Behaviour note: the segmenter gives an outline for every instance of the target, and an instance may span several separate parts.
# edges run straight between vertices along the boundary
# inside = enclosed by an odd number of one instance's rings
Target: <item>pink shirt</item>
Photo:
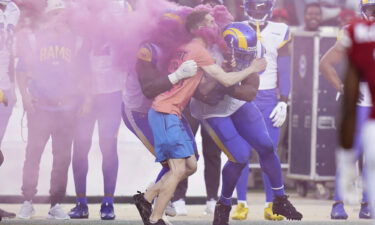
[[[182,112],[190,100],[203,76],[203,70],[199,67],[197,74],[187,79],[182,80],[178,83],[173,86],[171,90],[163,93],[157,96],[153,101],[152,108],[156,111],[169,114],[173,114],[177,115],[181,117]],[[169,72],[173,72],[184,62],[189,60],[193,60],[197,63],[198,67],[209,66],[215,63],[209,52],[205,47],[204,41],[198,39],[194,39],[189,43],[181,47],[176,53],[171,61],[169,65]]]

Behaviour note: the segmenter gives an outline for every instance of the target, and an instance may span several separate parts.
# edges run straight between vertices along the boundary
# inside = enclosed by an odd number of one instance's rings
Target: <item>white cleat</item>
[[[166,216],[174,217],[178,214],[177,213],[172,203],[170,202],[169,202],[166,208],[165,213]]]
[[[61,204],[57,204],[51,208],[50,209],[48,213],[48,217],[46,218],[51,219],[62,220],[66,220],[70,219],[70,218],[66,212],[65,214],[65,212],[60,205]]]
[[[213,215],[215,210],[216,203],[217,201],[213,199],[210,199],[210,200],[206,202],[206,208],[204,212],[204,215]]]
[[[19,212],[17,216],[19,217],[17,218],[24,219],[30,219],[35,213],[35,211],[31,201],[24,201]]]
[[[185,201],[182,199],[180,199],[172,203],[174,208],[176,212],[176,215],[179,216],[187,216],[187,210]]]

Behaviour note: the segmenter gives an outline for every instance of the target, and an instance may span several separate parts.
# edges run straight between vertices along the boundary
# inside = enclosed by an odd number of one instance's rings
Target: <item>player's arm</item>
[[[339,135],[339,140],[341,145],[345,150],[352,149],[354,137],[356,120],[356,111],[357,107],[356,107],[359,95],[359,75],[358,71],[353,64],[349,62],[348,65],[345,76],[344,85],[344,93],[341,124]]]
[[[338,64],[339,62],[343,60],[344,56],[344,53],[341,46],[340,48],[340,42],[336,42],[334,46],[332,47],[325,53],[320,62],[320,72],[321,70],[323,76],[330,82],[337,91],[342,93],[343,91],[342,82],[339,77],[334,66]]]
[[[253,73],[242,81],[240,85],[236,85],[232,88],[228,89],[228,94],[232,97],[241,100],[249,102],[255,99],[259,86],[259,76],[257,73]]]
[[[136,70],[142,91],[145,96],[150,99],[154,98],[158,95],[164,92],[170,90],[173,85],[169,79],[168,76],[163,76],[161,73],[152,62],[145,61],[141,59],[138,59],[136,65]]]
[[[278,100],[287,103],[289,96],[290,91],[291,75],[291,62],[290,45],[290,41],[287,42],[287,43],[280,48],[278,50],[277,64],[278,84],[280,99]]]
[[[212,77],[224,86],[227,87],[237,84],[249,76],[254,73],[257,73],[265,69],[267,64],[265,60],[266,59],[255,59],[248,68],[245,69],[241,71],[235,72],[225,72],[219,65],[215,64],[207,66],[203,66],[201,67],[208,75]]]

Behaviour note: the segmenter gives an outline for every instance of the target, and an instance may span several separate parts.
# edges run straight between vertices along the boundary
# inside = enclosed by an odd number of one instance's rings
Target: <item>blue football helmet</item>
[[[264,24],[267,20],[271,18],[273,9],[274,7],[274,0],[244,0],[244,7],[245,11],[249,18],[249,21],[254,24],[258,23],[260,24]]]
[[[375,0],[360,0],[360,6],[361,14],[364,18],[368,20],[370,19],[368,13],[366,13],[366,11],[369,7],[374,6],[375,6]],[[375,17],[375,11],[373,8],[372,13],[372,17]]]
[[[223,33],[223,37],[228,47],[231,49],[232,55],[235,61],[236,65],[235,70],[239,71],[249,66],[253,59],[257,58],[258,47],[256,31],[250,26],[244,23],[239,22],[235,22],[228,25],[225,29]]]

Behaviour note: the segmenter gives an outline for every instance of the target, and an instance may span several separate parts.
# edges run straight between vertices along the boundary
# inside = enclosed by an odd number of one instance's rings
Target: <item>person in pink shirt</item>
[[[229,87],[238,83],[246,78],[250,75],[264,70],[267,62],[263,59],[256,59],[250,66],[239,72],[225,72],[220,66],[216,64],[208,49],[221,40],[220,30],[214,18],[209,12],[202,10],[197,10],[188,15],[185,26],[187,30],[193,37],[192,41],[177,50],[169,65],[169,72],[173,72],[183,63],[190,60],[194,60],[197,64],[195,75],[189,78],[180,80],[168,91],[157,96],[154,100],[148,114],[149,122],[153,132],[156,158],[156,162],[167,162],[171,170],[164,175],[162,179],[152,186],[143,194],[144,200],[137,207],[146,225],[151,224],[163,225],[166,223],[161,219],[165,209],[173,194],[178,183],[195,172],[197,167],[197,159],[194,153],[195,144],[194,137],[188,124],[182,115],[182,112],[190,100],[202,79],[204,73],[220,82],[224,87]],[[158,195],[153,212],[150,202]]]

